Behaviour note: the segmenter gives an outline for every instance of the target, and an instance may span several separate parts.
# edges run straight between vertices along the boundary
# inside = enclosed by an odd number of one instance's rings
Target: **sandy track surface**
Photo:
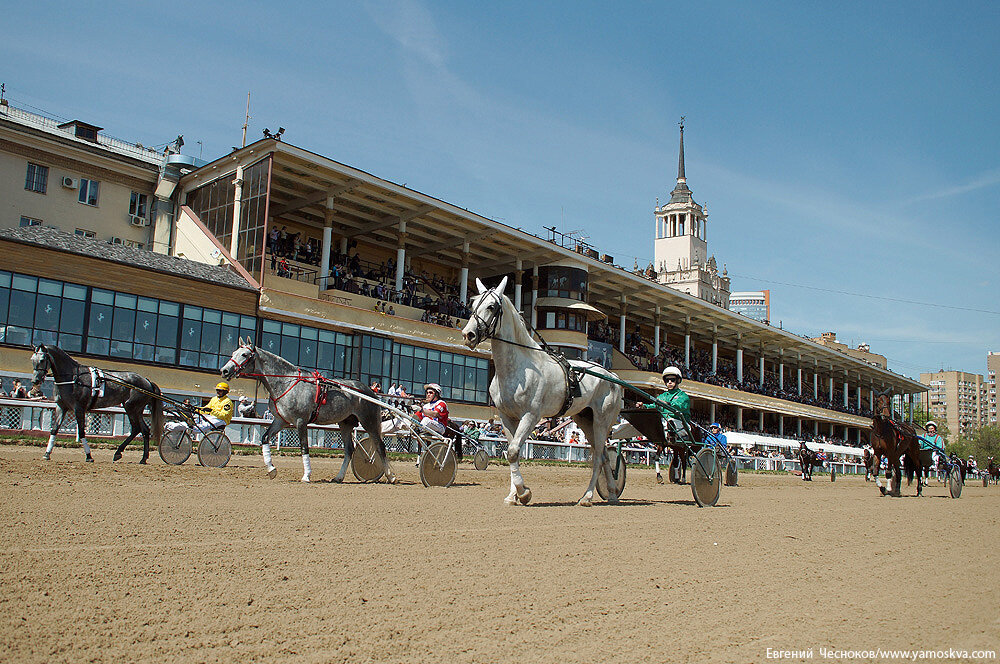
[[[18,662],[145,661],[168,662],[402,662],[760,662],[769,649],[820,648],[1000,649],[1000,584],[997,579],[1000,537],[1000,488],[969,485],[956,501],[935,481],[922,497],[882,498],[859,478],[818,476],[809,485],[792,476],[742,475],[739,488],[724,487],[719,507],[698,509],[687,486],[656,485],[651,470],[630,469],[623,504],[576,508],[589,474],[581,468],[530,466],[523,468],[535,501],[528,507],[505,507],[509,472],[498,465],[481,472],[463,464],[455,487],[424,489],[412,463],[394,463],[402,485],[333,483],[300,484],[301,460],[282,456],[277,480],[266,480],[257,457],[236,456],[226,470],[164,465],[154,454],[149,466],[138,466],[135,451],[112,465],[110,450],[95,450],[96,464],[83,464],[81,451],[57,448],[50,463],[41,461],[41,448],[0,446],[0,660]],[[340,459],[313,459],[314,479],[330,479],[339,467]]]

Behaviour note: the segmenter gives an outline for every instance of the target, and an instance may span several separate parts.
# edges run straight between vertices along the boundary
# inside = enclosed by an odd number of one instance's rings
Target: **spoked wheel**
[[[487,469],[489,462],[489,458],[485,450],[480,449],[475,453],[474,458],[474,465],[476,469],[481,471]]]
[[[452,484],[456,476],[457,464],[456,458],[450,442],[437,442],[430,445],[420,456],[419,469],[421,480],[424,486],[432,486],[447,487]]]
[[[738,468],[735,459],[730,459],[726,467],[725,480],[725,486],[737,486],[738,480]]]
[[[956,499],[961,496],[963,485],[961,474],[961,470],[957,465],[950,470],[948,481],[949,491],[952,498]]]
[[[354,475],[360,482],[376,482],[383,476],[385,469],[381,457],[378,453],[375,442],[370,436],[366,436],[357,440],[351,458],[351,468]]]
[[[223,431],[211,431],[204,435],[198,446],[197,453],[199,461],[203,466],[215,468],[221,468],[226,466],[231,456],[231,445],[230,441]]]
[[[619,454],[618,449],[607,449],[607,461],[610,466],[612,473],[612,480],[617,491],[616,495],[620,498],[625,486],[626,480],[626,464],[624,456]],[[609,496],[607,477],[603,467],[599,471],[596,487],[601,499],[608,500]]]
[[[178,465],[182,464],[190,457],[192,450],[192,442],[187,429],[172,429],[164,432],[159,443],[158,450],[160,458],[166,463],[172,465]]]
[[[691,485],[694,498],[699,507],[710,506],[715,506],[720,496],[722,481],[722,467],[714,449],[706,447],[696,454],[693,461],[691,471],[692,476]]]

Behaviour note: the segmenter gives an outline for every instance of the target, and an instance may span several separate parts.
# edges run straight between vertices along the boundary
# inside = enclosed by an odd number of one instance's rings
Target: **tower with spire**
[[[658,281],[671,287],[724,307],[728,306],[730,280],[725,270],[720,275],[714,256],[709,256],[707,245],[707,214],[704,208],[695,201],[686,181],[684,145],[684,117],[680,122],[680,138],[676,184],[667,203],[655,207],[654,267]]]

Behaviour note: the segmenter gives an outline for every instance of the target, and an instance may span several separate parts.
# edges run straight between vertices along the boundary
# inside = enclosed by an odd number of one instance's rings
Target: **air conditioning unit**
[[[69,176],[64,176],[61,180],[62,186],[66,188],[72,189],[76,189],[79,185],[79,181]]]
[[[129,214],[129,218],[130,224],[137,227],[143,227],[147,226],[149,222],[142,216],[134,215]]]
[[[123,245],[124,243],[123,239],[118,237],[111,237],[107,243],[112,244]]]

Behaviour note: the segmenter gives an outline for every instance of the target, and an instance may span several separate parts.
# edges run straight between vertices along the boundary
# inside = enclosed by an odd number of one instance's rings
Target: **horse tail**
[[[151,399],[152,427],[151,436],[154,443],[158,446],[165,424],[164,408],[162,398],[157,398],[163,394],[159,387],[150,380],[151,390],[157,397]]]
[[[909,454],[905,454],[903,460],[904,471],[905,471],[908,483],[912,481],[914,476],[915,471],[917,470],[916,465],[911,458]]]

